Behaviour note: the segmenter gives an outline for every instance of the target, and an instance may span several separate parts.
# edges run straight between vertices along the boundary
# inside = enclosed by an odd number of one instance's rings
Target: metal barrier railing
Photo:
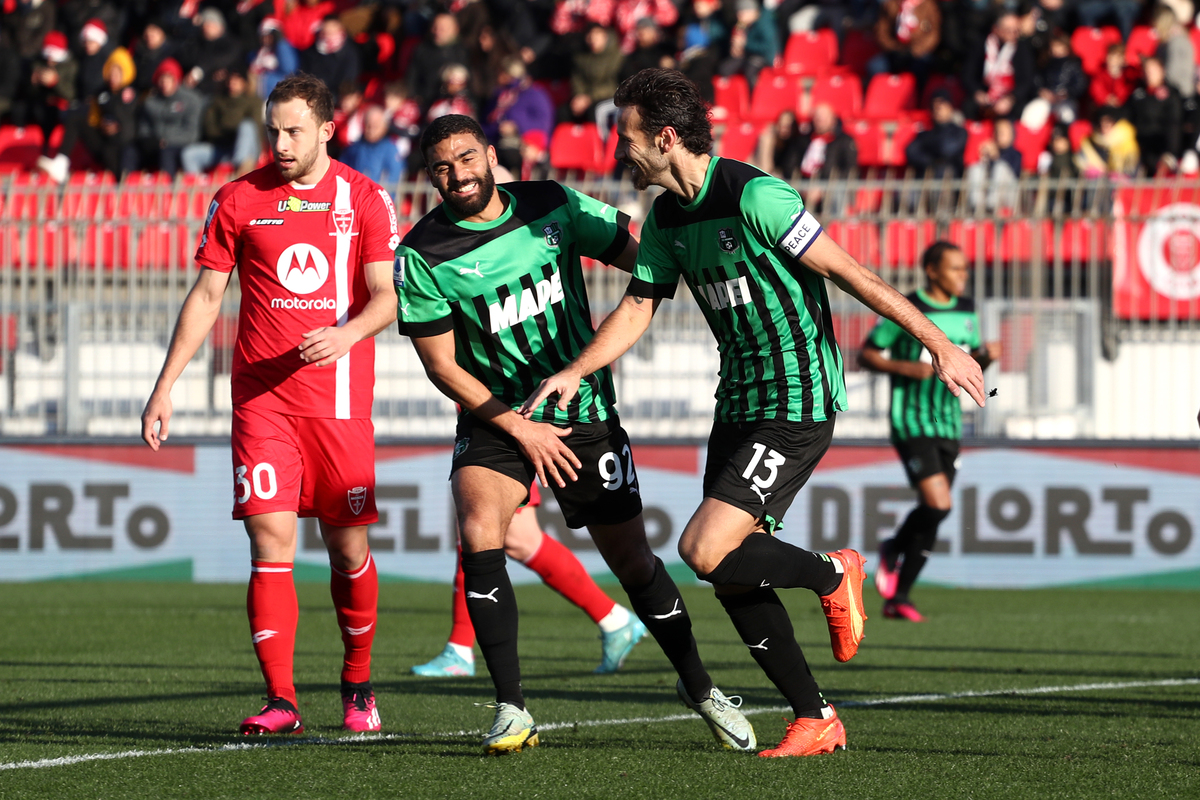
[[[1200,184],[1185,179],[1123,182],[1026,179],[1004,187],[967,181],[886,178],[799,185],[802,195],[822,197],[814,212],[842,247],[904,292],[923,281],[918,261],[925,246],[945,238],[963,247],[973,268],[969,291],[978,301],[985,338],[1002,340],[1005,355],[986,377],[999,392],[984,411],[967,409],[967,433],[975,437],[1193,439],[1200,377]],[[195,276],[192,257],[215,185],[164,181],[150,176],[117,187],[98,180],[60,187],[19,176],[0,182],[0,436],[132,436],[165,350],[176,314]],[[639,438],[694,439],[708,433],[717,368],[716,348],[699,311],[685,293],[663,307],[649,333],[616,367],[620,411],[631,434]],[[381,437],[445,438],[453,429],[453,408],[426,380],[409,342],[386,330],[378,339],[375,423]],[[220,435],[229,427],[229,374],[239,292],[235,275],[216,329],[175,388],[175,434]],[[887,381],[856,368],[857,352],[875,319],[866,309],[831,287],[836,332],[844,352],[852,410],[839,418],[839,437],[886,436]],[[607,178],[570,181],[579,189],[629,213],[637,227],[653,199],[624,182]],[[624,273],[589,264],[586,277],[597,322],[618,303],[628,279]],[[404,229],[437,203],[437,196],[424,181],[391,186]]]

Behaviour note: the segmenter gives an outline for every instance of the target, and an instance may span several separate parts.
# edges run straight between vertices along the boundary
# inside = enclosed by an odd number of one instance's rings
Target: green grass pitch
[[[541,748],[502,758],[482,758],[478,741],[493,712],[473,705],[492,699],[485,670],[475,679],[421,679],[407,669],[439,652],[449,627],[449,587],[408,584],[383,584],[373,675],[386,735],[356,738],[341,731],[337,684],[341,646],[326,587],[301,583],[296,675],[307,730],[303,737],[242,739],[234,733],[241,718],[256,710],[263,689],[247,633],[243,586],[171,583],[55,582],[0,586],[0,798],[143,797],[742,798],[1200,797],[1200,625],[1196,592],[1073,589],[1012,592],[919,588],[918,600],[931,621],[921,626],[882,619],[875,594],[868,594],[867,639],[850,664],[834,663],[817,599],[802,590],[783,592],[814,674],[846,722],[849,751],[818,758],[768,760],[720,750],[699,718],[687,717],[673,696],[674,674],[652,641],[642,642],[616,677],[591,675],[600,655],[595,626],[542,586],[518,587],[524,679],[530,709],[544,729]],[[710,591],[696,585],[684,589],[703,657],[719,686],[743,697],[762,745],[773,746],[785,731],[780,697],[753,663]]]

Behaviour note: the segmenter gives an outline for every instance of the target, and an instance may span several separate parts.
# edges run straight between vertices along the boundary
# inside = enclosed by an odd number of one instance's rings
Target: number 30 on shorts
[[[251,498],[252,494],[260,499],[267,500],[272,499],[277,493],[278,485],[274,467],[269,463],[263,462],[254,466],[252,470],[244,465],[235,468],[235,498],[237,503],[246,503]],[[250,479],[246,478],[249,471]]]
[[[615,452],[608,452],[601,456],[598,463],[598,468],[601,478],[605,481],[604,488],[610,491],[615,491],[626,485],[633,491],[637,492],[637,479],[629,445],[625,445],[622,450],[620,458]]]

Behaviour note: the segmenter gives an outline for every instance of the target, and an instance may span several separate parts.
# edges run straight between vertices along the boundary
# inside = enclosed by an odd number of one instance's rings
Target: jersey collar
[[[924,302],[934,308],[945,310],[949,310],[955,308],[958,304],[959,297],[952,298],[948,303],[942,303],[935,301],[923,288],[917,288],[917,296]]]
[[[690,203],[685,204],[679,202],[684,211],[690,212],[696,210],[704,201],[707,195],[715,173],[717,163],[721,160],[720,157],[711,157],[706,172],[704,181],[697,195]]]
[[[467,221],[458,217],[447,203],[442,202],[442,207],[447,216],[455,225],[471,231],[486,231],[494,228],[504,223],[512,216],[515,203],[514,196],[500,185],[496,185],[496,191],[501,192],[504,198],[508,198],[503,211],[495,220],[476,223]]]

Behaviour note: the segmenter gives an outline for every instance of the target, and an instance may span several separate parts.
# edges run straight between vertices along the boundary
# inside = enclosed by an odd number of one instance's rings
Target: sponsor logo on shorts
[[[332,202],[312,202],[298,198],[294,196],[290,196],[285,200],[280,201],[277,208],[278,212],[326,212],[330,210],[332,206]]]
[[[283,224],[284,220],[281,218],[259,218],[250,221],[249,225],[254,226],[278,226]]]
[[[452,460],[455,460],[467,450],[470,440],[470,436],[457,441],[453,453]]]
[[[347,497],[349,506],[353,514],[357,515],[361,513],[367,498],[367,487],[362,486],[352,488],[347,491]]]

